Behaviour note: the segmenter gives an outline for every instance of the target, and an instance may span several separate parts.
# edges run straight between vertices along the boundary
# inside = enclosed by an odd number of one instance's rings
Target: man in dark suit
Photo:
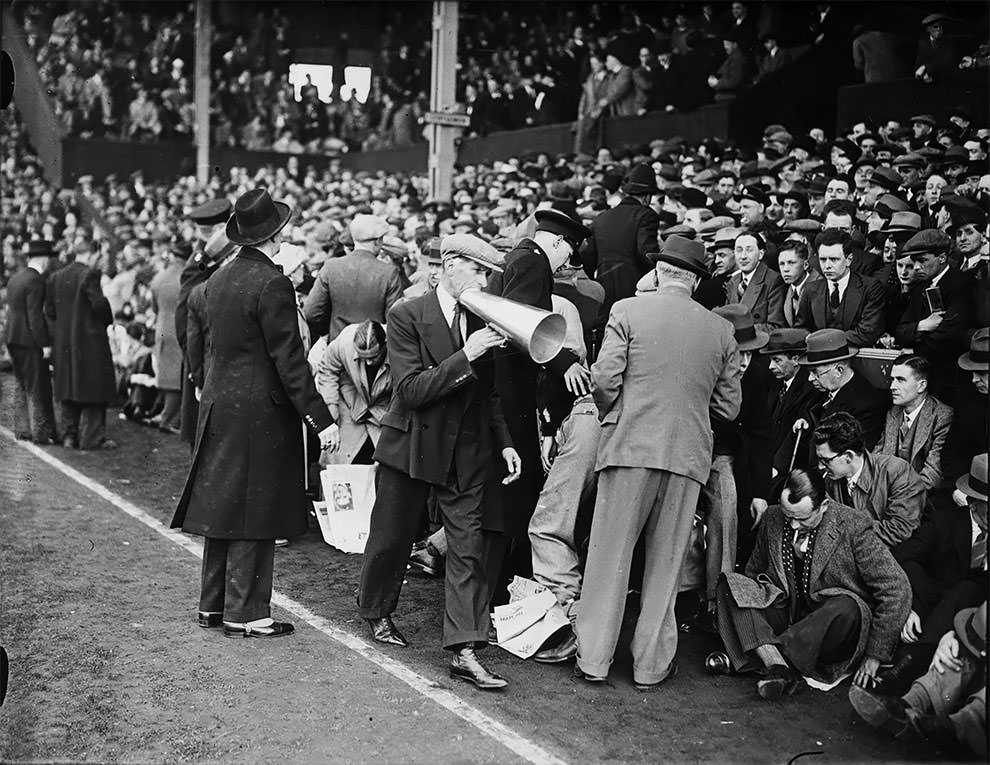
[[[797,446],[802,434],[793,431],[794,424],[809,409],[821,401],[824,394],[810,383],[808,368],[797,363],[806,349],[807,331],[800,329],[779,329],[772,332],[768,344],[759,353],[769,356],[769,371],[779,381],[779,385],[772,389],[770,396],[771,422],[773,428],[771,465],[773,478],[781,483],[792,467],[807,467],[807,449],[802,450]],[[772,493],[779,497],[779,488]]]
[[[45,356],[45,350],[50,349],[52,342],[44,313],[45,291],[45,275],[55,254],[49,241],[31,241],[28,246],[26,267],[11,278],[7,286],[7,298],[9,313],[7,344],[13,367],[16,386],[14,403],[15,437],[46,445],[55,443],[55,424],[50,371]]]
[[[454,652],[450,674],[484,689],[504,688],[506,681],[480,664],[474,649],[486,644],[490,627],[489,604],[502,543],[497,493],[491,492],[505,462],[505,484],[518,479],[522,468],[501,410],[490,351],[504,342],[502,336],[462,309],[457,299],[467,290],[484,288],[487,272],[500,266],[498,251],[472,235],[450,235],[441,240],[443,270],[436,290],[398,305],[389,313],[386,342],[395,391],[377,445],[376,499],[364,558],[358,602],[360,615],[370,623],[377,641],[400,646],[408,644],[390,618],[397,603],[410,550],[423,520],[428,494],[433,491],[442,516],[447,542],[443,646]]]
[[[113,321],[111,307],[100,286],[100,272],[93,268],[97,255],[92,242],[82,241],[76,247],[74,262],[57,271],[49,278],[45,298],[45,312],[53,338],[54,396],[60,402],[64,447],[88,450],[116,448],[117,444],[106,437],[106,407],[116,394],[115,373],[106,329]]]
[[[893,405],[887,414],[883,436],[873,451],[877,454],[895,455],[908,462],[921,477],[927,492],[931,492],[940,486],[942,479],[942,452],[953,421],[953,410],[927,393],[929,370],[928,360],[914,354],[903,354],[893,361],[890,374]]]
[[[394,266],[380,261],[377,257],[382,248],[382,240],[389,230],[385,220],[377,216],[357,214],[348,228],[354,243],[354,251],[342,257],[328,259],[324,264],[304,304],[304,314],[312,329],[314,339],[327,334],[328,342],[333,340],[345,326],[369,319],[385,325],[387,311],[402,297],[403,287],[398,269]]]
[[[767,250],[766,242],[760,234],[746,231],[737,236],[734,247],[735,262],[739,270],[727,281],[727,304],[741,303],[748,308],[758,329],[768,333],[774,329],[785,326],[783,304],[786,291],[785,286],[779,274],[769,268],[763,260]]]
[[[896,329],[895,339],[900,347],[909,347],[929,360],[932,368],[932,392],[948,405],[954,405],[957,388],[961,383],[956,360],[966,350],[972,310],[972,289],[970,278],[949,264],[948,257],[952,242],[944,232],[936,229],[926,229],[913,236],[904,246],[903,254],[910,254],[925,280],[913,287],[908,307]]]
[[[851,272],[853,250],[848,234],[838,229],[828,229],[818,239],[818,258],[824,279],[808,284],[801,294],[795,324],[811,332],[826,328],[843,329],[849,345],[855,347],[873,346],[883,332],[885,292],[883,286],[877,280]]]
[[[824,392],[825,397],[810,406],[802,417],[794,425],[795,432],[810,427],[813,431],[824,418],[837,412],[847,412],[855,417],[863,427],[865,448],[872,449],[880,439],[888,400],[867,379],[853,370],[850,360],[859,352],[854,348],[849,348],[843,331],[835,329],[823,329],[809,335],[806,340],[808,350],[799,360],[800,364],[809,368],[809,377],[815,387]],[[809,455],[811,460],[816,460],[813,445]]]
[[[191,366],[186,347],[188,306],[189,294],[195,286],[206,281],[226,258],[233,254],[235,248],[225,239],[224,227],[231,214],[232,206],[226,198],[209,201],[193,209],[188,217],[195,226],[196,240],[193,252],[184,265],[179,278],[179,292],[175,310],[175,331],[183,356],[180,426],[180,437],[192,447],[194,443],[198,416],[198,403],[195,396],[195,386],[190,376]]]
[[[599,281],[605,287],[605,299],[602,307],[603,315],[607,315],[614,302],[634,295],[637,281],[653,267],[653,258],[659,250],[658,233],[660,216],[649,206],[653,196],[659,193],[653,168],[645,164],[634,166],[621,190],[624,196],[618,205],[599,214],[592,223],[591,232],[581,252],[581,261],[587,275]]]
[[[228,638],[273,638],[293,633],[293,625],[272,620],[270,607],[273,579],[275,539],[302,535],[307,525],[301,419],[317,434],[324,449],[329,445],[332,417],[316,388],[304,354],[292,284],[272,262],[281,245],[281,231],[292,214],[287,204],[273,201],[265,189],[256,189],[241,195],[226,226],[226,237],[240,248],[232,262],[212,276],[204,287],[209,318],[210,352],[202,393],[195,448],[189,473],[171,525],[205,538],[198,621],[202,628],[222,627]]]

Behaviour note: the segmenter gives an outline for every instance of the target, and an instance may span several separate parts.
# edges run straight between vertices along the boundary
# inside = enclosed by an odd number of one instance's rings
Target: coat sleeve
[[[870,347],[874,345],[884,330],[885,318],[885,290],[882,284],[874,278],[862,278],[864,304],[858,322],[854,328],[845,332],[847,341],[850,346],[861,347]]]
[[[309,294],[305,300],[303,308],[303,315],[310,327],[314,338],[325,336],[329,332],[331,311],[330,296],[328,286],[328,264],[325,264],[318,275]]]
[[[659,252],[658,232],[659,226],[659,217],[655,211],[648,207],[643,207],[644,213],[640,218],[637,230],[637,247],[636,258],[642,270],[647,271],[654,267],[654,258]]]
[[[887,495],[887,508],[879,508],[883,515],[882,519],[874,521],[874,529],[881,541],[890,548],[908,538],[918,526],[922,508],[925,501],[925,489],[920,477],[907,463],[899,460],[890,465],[889,472],[890,486]]]
[[[581,260],[583,269],[586,275],[591,279],[595,279],[598,263],[598,257],[596,239],[595,234],[593,233],[585,242],[581,251]]]
[[[45,281],[41,278],[35,278],[28,283],[25,296],[26,306],[26,317],[29,331],[36,345],[43,347],[50,346],[52,342],[45,314]]]
[[[607,415],[615,405],[621,393],[623,378],[627,363],[628,345],[628,328],[625,313],[621,306],[613,306],[606,326],[601,348],[598,357],[591,370],[595,387],[593,396],[601,418]]]
[[[340,376],[345,373],[343,361],[341,357],[341,338],[339,334],[333,341],[327,344],[326,350],[319,364],[316,378],[318,390],[326,403],[334,420],[339,422],[340,384]]]
[[[456,351],[435,366],[425,364],[421,353],[419,335],[413,323],[413,319],[405,303],[400,303],[390,313],[386,327],[388,356],[392,375],[394,395],[409,409],[418,409],[426,407],[442,399],[477,377],[462,348]]]
[[[278,276],[269,281],[261,291],[258,301],[258,316],[267,351],[276,368],[286,394],[301,417],[315,433],[319,433],[333,423],[329,410],[317,391],[305,354],[299,329],[298,316],[292,284],[287,277]]]
[[[488,396],[489,411],[491,426],[491,432],[499,458],[504,449],[514,447],[510,431],[506,422],[493,376],[489,389]]]
[[[722,367],[713,392],[709,408],[711,417],[727,421],[734,421],[739,413],[742,399],[741,386],[742,372],[740,366],[738,346],[734,338],[730,336],[723,358]]]
[[[942,453],[950,431],[954,417],[954,411],[948,407],[936,407],[932,429],[931,444],[921,471],[921,478],[929,491],[934,490],[941,482],[943,477],[942,464]]]
[[[529,258],[525,257],[513,261],[506,265],[503,274],[501,297],[535,307],[541,307],[546,303],[550,292],[535,269],[526,267],[520,264],[520,261],[527,262]]]
[[[786,320],[784,312],[784,301],[787,291],[787,286],[778,274],[768,267],[766,275],[767,299],[767,315],[765,324],[756,324],[757,329],[770,333],[775,329],[786,327]]]
[[[194,385],[199,388],[204,388],[205,335],[204,318],[201,313],[203,306],[196,296],[190,296],[187,305],[185,327],[186,325],[186,337],[184,341],[186,349],[186,362],[188,366],[188,373]]]
[[[81,292],[93,315],[105,326],[110,326],[113,321],[112,309],[100,286],[100,273],[94,269],[90,269],[84,277]]]
[[[386,316],[393,305],[402,298],[404,289],[398,268],[395,268],[389,276],[386,288],[384,312]]]
[[[907,577],[887,548],[874,533],[865,527],[849,535],[857,567],[868,591],[872,597],[872,618],[865,648],[865,655],[883,662],[889,660],[899,640],[900,632],[910,611],[911,603],[911,590]]]

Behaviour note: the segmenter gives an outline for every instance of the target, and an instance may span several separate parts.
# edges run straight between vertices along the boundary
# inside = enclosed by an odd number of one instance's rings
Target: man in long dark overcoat
[[[50,372],[43,351],[51,345],[51,338],[44,314],[45,275],[51,259],[55,254],[49,241],[31,241],[28,246],[26,267],[11,278],[7,287],[9,318],[7,342],[16,382],[14,406],[15,434],[18,438],[28,439],[40,444],[52,444],[55,436],[55,423]]]
[[[54,397],[60,402],[64,447],[85,449],[114,449],[118,445],[106,437],[106,408],[116,394],[115,376],[107,329],[113,320],[111,307],[100,286],[100,272],[92,267],[97,256],[91,242],[77,244],[74,261],[56,272],[50,277],[46,292],[45,311],[53,337]]]
[[[202,393],[193,462],[171,526],[205,537],[199,619],[202,628],[223,626],[226,637],[275,637],[292,633],[293,625],[274,621],[270,617],[275,538],[298,536],[307,528],[300,418],[327,443],[332,417],[317,391],[303,351],[292,284],[272,263],[281,243],[281,231],[292,213],[287,205],[273,201],[266,190],[249,191],[238,200],[226,230],[230,241],[241,246],[234,260],[206,283],[207,312],[210,318],[210,357]]]

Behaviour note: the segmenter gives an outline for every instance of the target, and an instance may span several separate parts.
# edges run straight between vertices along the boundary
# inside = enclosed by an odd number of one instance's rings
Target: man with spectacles
[[[813,438],[816,457],[826,479],[826,490],[829,496],[844,504],[865,512],[874,519],[874,532],[890,548],[907,539],[918,526],[926,495],[923,481],[906,461],[894,455],[871,454],[865,450],[863,443],[863,429],[853,416],[845,412],[838,412],[828,417],[816,428]]]
[[[807,339],[807,350],[797,363],[809,367],[809,378],[813,386],[826,394],[826,398],[808,409],[805,416],[793,423],[795,432],[809,428],[813,429],[828,416],[838,412],[848,412],[862,425],[864,445],[868,449],[872,449],[880,439],[887,405],[884,395],[870,384],[869,380],[853,371],[851,360],[859,351],[847,345],[846,333],[838,329],[822,329],[809,335]],[[810,456],[814,461],[815,455],[813,449]]]

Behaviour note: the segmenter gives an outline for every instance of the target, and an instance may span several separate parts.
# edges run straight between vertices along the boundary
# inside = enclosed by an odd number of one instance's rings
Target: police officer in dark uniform
[[[227,199],[216,199],[205,203],[189,212],[189,218],[196,226],[197,241],[192,254],[186,263],[180,276],[180,289],[175,314],[176,335],[183,355],[181,415],[180,420],[181,438],[192,446],[194,441],[198,416],[198,405],[189,371],[191,367],[187,356],[186,337],[189,293],[196,285],[205,282],[216,270],[233,247],[225,242],[218,246],[211,246],[208,254],[207,244],[218,230],[222,230],[232,212],[232,206]]]

